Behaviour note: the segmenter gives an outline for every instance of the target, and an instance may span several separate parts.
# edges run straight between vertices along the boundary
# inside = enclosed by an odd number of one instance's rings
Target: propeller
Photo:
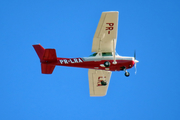
[[[134,56],[135,68],[135,75],[137,73],[136,64],[137,63],[140,61],[136,60],[136,51],[134,51]]]
[[[134,57],[136,60],[136,50],[134,50]]]

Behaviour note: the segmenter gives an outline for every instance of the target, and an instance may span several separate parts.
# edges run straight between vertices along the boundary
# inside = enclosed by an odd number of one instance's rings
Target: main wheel
[[[110,62],[109,61],[105,61],[104,64],[105,67],[109,67],[110,66]]]
[[[101,83],[102,86],[106,86],[107,84],[108,83],[102,80]]]
[[[128,77],[130,76],[130,73],[129,72],[125,72],[125,76]]]

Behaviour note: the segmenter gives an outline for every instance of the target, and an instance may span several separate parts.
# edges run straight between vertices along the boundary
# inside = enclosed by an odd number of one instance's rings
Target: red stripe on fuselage
[[[114,71],[118,71],[122,70],[123,67],[126,67],[126,69],[132,68],[134,65],[134,61],[130,60],[116,60],[117,62],[117,64],[113,64],[114,60],[108,60],[92,61],[85,61],[81,58],[57,58],[57,62],[50,63],[52,64],[60,66],[75,67],[83,68],[94,69],[105,70]],[[110,62],[110,66],[106,68],[107,67],[103,67],[99,65],[104,64],[105,61],[109,61]]]

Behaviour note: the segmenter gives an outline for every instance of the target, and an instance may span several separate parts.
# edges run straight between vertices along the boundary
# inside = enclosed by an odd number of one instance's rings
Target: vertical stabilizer
[[[42,60],[45,50],[40,44],[36,45],[33,45],[34,48],[40,60]]]

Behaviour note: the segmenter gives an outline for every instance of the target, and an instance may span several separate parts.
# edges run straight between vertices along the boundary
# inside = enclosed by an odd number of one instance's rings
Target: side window
[[[112,53],[110,52],[106,53],[102,53],[102,56],[112,56]]]

